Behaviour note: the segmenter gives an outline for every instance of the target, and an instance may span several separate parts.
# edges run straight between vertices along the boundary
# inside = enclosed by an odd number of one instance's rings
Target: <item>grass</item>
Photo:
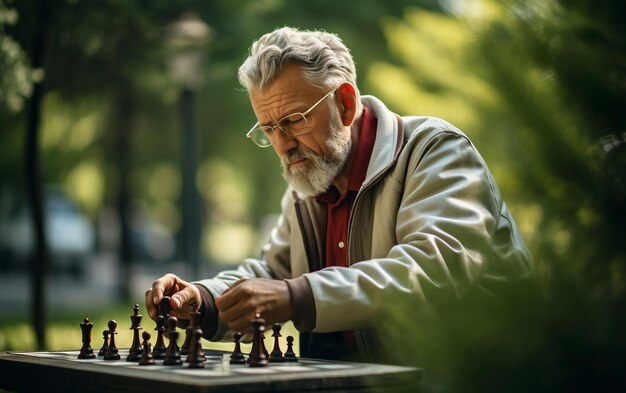
[[[46,329],[46,350],[79,350],[82,343],[82,336],[80,324],[86,316],[94,323],[91,346],[96,350],[102,345],[102,331],[107,328],[108,321],[114,318],[118,323],[116,345],[120,348],[129,348],[132,341],[132,336],[130,316],[132,311],[133,304],[121,304],[110,309],[98,311],[94,313],[88,314],[80,310],[67,310],[54,312],[53,317],[49,318]],[[28,316],[17,313],[10,316],[4,314],[0,320],[0,351],[32,351],[37,349],[35,334]],[[284,352],[286,348],[284,338],[289,335],[294,336],[294,350],[298,356],[298,333],[291,322],[283,324],[282,331],[281,348]],[[203,340],[203,348],[229,351],[233,349],[233,342],[210,342]],[[148,318],[144,308],[142,323],[144,329],[149,328],[152,334],[155,324]],[[266,334],[265,342],[268,352],[272,350],[271,328],[267,327],[270,334]],[[242,343],[242,352],[249,352],[252,344]]]

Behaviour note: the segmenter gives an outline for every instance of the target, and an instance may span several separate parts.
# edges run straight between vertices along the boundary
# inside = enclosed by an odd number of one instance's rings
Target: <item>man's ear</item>
[[[349,83],[344,83],[338,87],[337,91],[341,102],[340,111],[342,122],[344,126],[350,126],[356,116],[357,100],[356,92],[353,86]]]

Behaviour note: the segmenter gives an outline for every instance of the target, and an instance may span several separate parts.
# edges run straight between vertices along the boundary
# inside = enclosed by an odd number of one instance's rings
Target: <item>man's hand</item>
[[[179,321],[188,320],[190,312],[197,311],[200,307],[202,301],[200,293],[196,286],[181,279],[175,275],[170,273],[153,282],[152,287],[145,292],[145,300],[146,308],[151,319],[156,320],[158,313],[158,305],[161,301],[164,295],[171,296],[170,305],[170,314],[178,318]]]
[[[219,313],[219,318],[224,322],[234,331],[244,332],[250,328],[250,322],[258,312],[268,325],[289,320],[292,314],[291,296],[286,282],[279,280],[274,280],[258,278],[247,278],[239,280],[226,290],[214,301]]]

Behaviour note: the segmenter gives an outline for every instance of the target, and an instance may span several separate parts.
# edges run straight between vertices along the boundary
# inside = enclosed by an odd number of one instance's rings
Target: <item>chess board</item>
[[[281,392],[306,391],[409,391],[413,392],[419,389],[421,371],[414,368],[388,365],[341,362],[301,358],[292,363],[271,363],[266,367],[253,367],[229,364],[230,353],[205,349],[206,363],[203,369],[191,369],[186,366],[165,366],[157,359],[156,365],[142,366],[125,360],[129,350],[120,349],[121,360],[114,361],[101,359],[81,360],[77,358],[79,351],[0,352],[0,388],[12,391],[66,391],[113,392],[117,391],[154,393],[159,391],[166,392],[262,392],[266,391]]]

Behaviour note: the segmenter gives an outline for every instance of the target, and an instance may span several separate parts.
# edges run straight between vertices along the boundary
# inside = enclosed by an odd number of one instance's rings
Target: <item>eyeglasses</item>
[[[276,140],[276,137],[274,131],[277,128],[285,135],[289,137],[299,136],[305,134],[309,129],[309,124],[306,117],[314,108],[328,97],[336,89],[333,89],[326,94],[306,111],[293,113],[282,118],[273,126],[262,126],[257,122],[246,135],[249,138],[260,147],[268,147],[274,144]]]

